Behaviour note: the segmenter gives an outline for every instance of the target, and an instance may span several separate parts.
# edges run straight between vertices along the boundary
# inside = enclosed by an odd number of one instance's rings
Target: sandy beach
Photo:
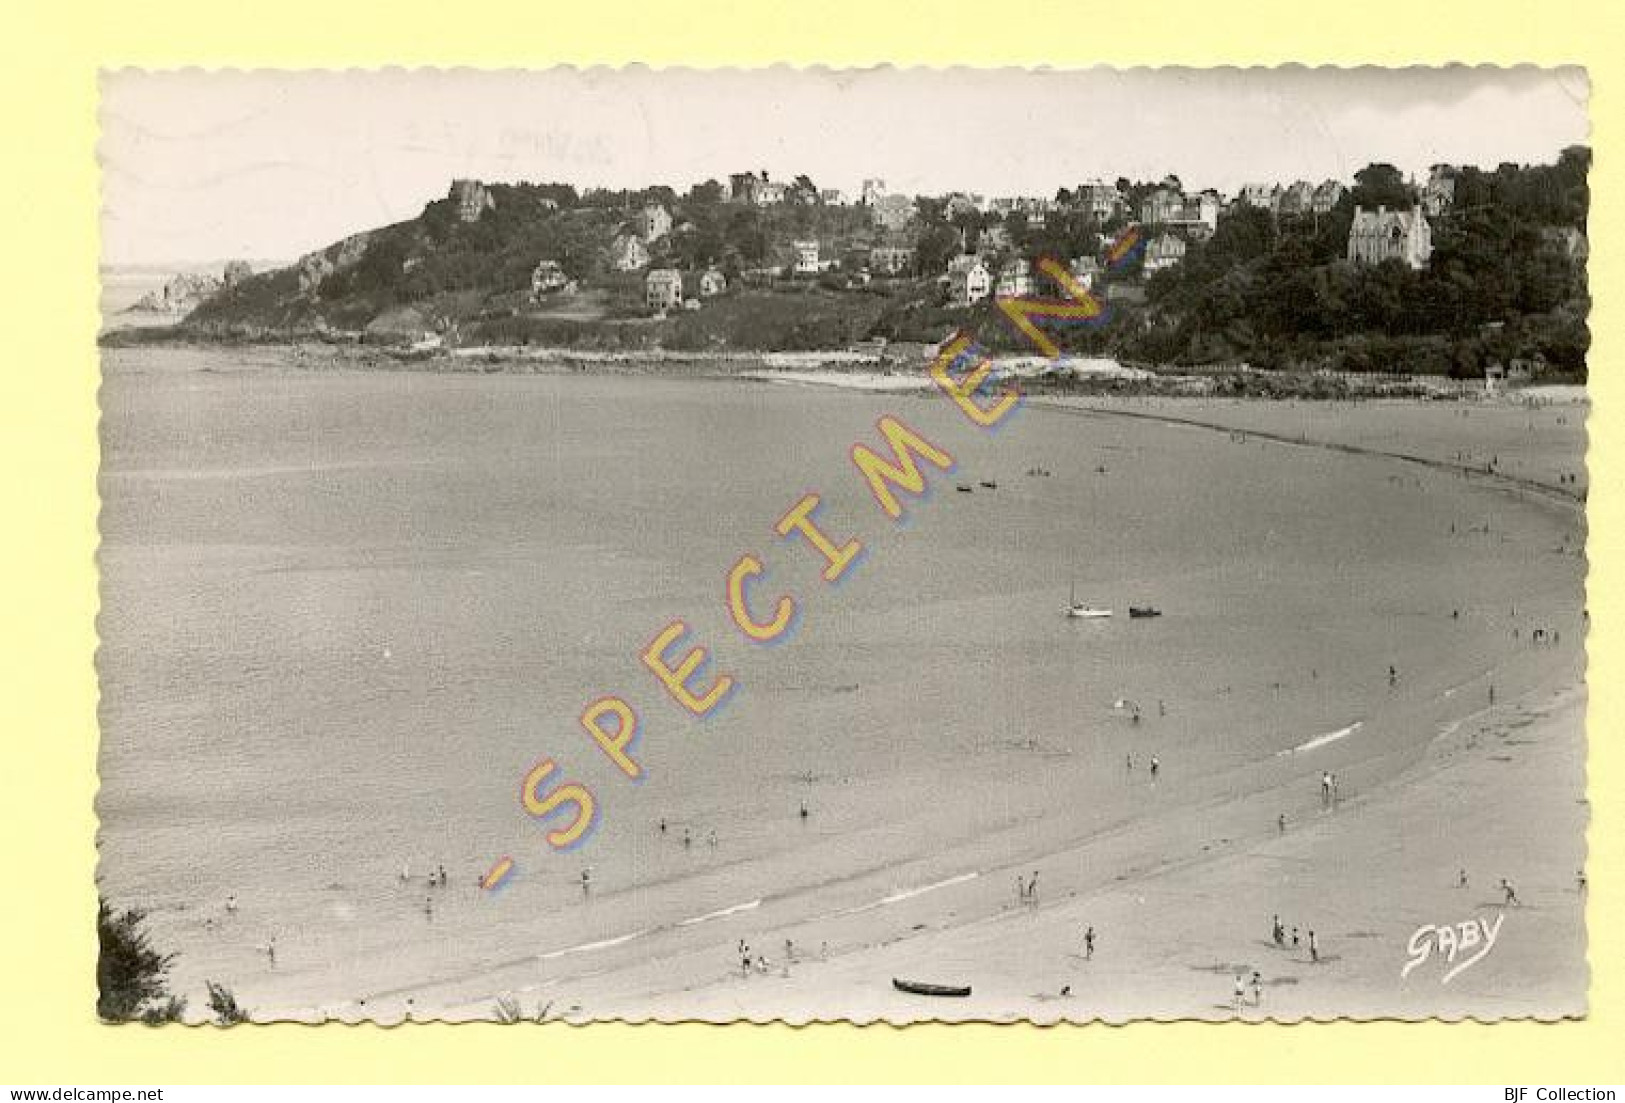
[[[304,373],[135,352],[109,354],[104,500],[102,886],[114,903],[151,908],[156,936],[179,950],[178,990],[223,978],[259,1018],[489,1018],[499,997],[565,1019],[1065,1019],[1573,1015],[1585,1009],[1584,922],[1575,874],[1584,866],[1584,403],[1304,403],[1037,399],[997,436],[979,433],[940,398],[694,379]],[[891,408],[955,453],[959,466],[892,528],[845,467],[846,448]],[[687,725],[654,697],[635,650],[670,615],[684,615],[744,688],[717,718]],[[517,776],[544,751],[601,787],[604,825],[578,854],[551,855],[511,797]],[[796,638],[770,650],[742,648],[717,605],[719,571],[752,546],[806,606]],[[769,543],[769,524],[809,485],[826,494],[828,524],[862,537],[872,553],[849,583],[819,592],[814,563]],[[619,789],[569,728],[582,702],[610,688],[634,693],[649,719],[643,785]],[[1503,917],[1492,952],[1445,985],[1436,959],[1400,978],[1417,928]],[[1119,614],[1096,625],[1059,616],[1073,585]],[[903,995],[892,977],[973,987],[964,1000]],[[482,894],[476,880],[500,852],[520,863],[513,885]],[[1257,969],[1264,997],[1233,1007],[1234,978]],[[1304,933],[1297,949],[1271,944],[1271,916]],[[1125,606],[1150,601],[1166,615],[1130,622]],[[698,475],[753,466],[750,485]],[[1502,877],[1522,902],[1503,909]]]

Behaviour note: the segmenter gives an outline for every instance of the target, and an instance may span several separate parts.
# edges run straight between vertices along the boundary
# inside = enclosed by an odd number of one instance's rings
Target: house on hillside
[[[682,273],[676,269],[658,268],[649,270],[645,278],[645,303],[650,310],[665,311],[681,308],[684,300],[684,289]]]
[[[792,247],[795,253],[794,270],[797,274],[817,274],[820,270],[820,251],[819,242],[815,240],[800,240],[793,242]]]
[[[1576,228],[1568,226],[1542,227],[1539,232],[1543,245],[1547,248],[1559,253],[1571,261],[1585,261],[1589,255],[1589,246],[1585,234]]]
[[[1278,209],[1281,197],[1281,190],[1278,185],[1254,183],[1245,185],[1239,196],[1240,202],[1253,207],[1274,212]]]
[[[1406,211],[1392,211],[1380,205],[1375,212],[1357,206],[1349,233],[1347,259],[1354,264],[1375,265],[1391,259],[1400,260],[1415,271],[1425,268],[1432,253],[1431,230],[1420,206],[1416,205]]]
[[[1283,215],[1296,216],[1311,214],[1313,210],[1315,189],[1308,181],[1298,180],[1288,187],[1281,195],[1279,203],[1279,213]]]
[[[1080,185],[1075,194],[1075,202],[1081,209],[1086,210],[1097,223],[1105,223],[1118,214],[1123,208],[1123,198],[1117,187],[1097,180]]]
[[[870,249],[868,261],[870,269],[876,274],[892,277],[904,274],[911,270],[914,264],[915,250],[910,246],[894,244],[876,246]]]
[[[759,174],[741,173],[730,174],[730,201],[755,206],[763,206],[779,204],[785,200],[787,185],[770,180],[765,170]]]
[[[948,263],[946,276],[948,301],[957,306],[968,306],[987,298],[991,289],[991,274],[977,255],[962,255],[952,258]]]
[[[1142,222],[1146,225],[1180,229],[1199,239],[1209,238],[1216,229],[1219,210],[1218,196],[1206,192],[1188,197],[1172,189],[1159,188],[1148,197],[1141,207]]]
[[[1092,256],[1072,258],[1068,265],[1068,270],[1074,282],[1085,290],[1092,290],[1096,283],[1102,277],[1102,268],[1099,262]],[[1068,288],[1057,286],[1056,291],[1064,295],[1068,293]]]
[[[566,289],[571,283],[567,275],[557,261],[545,259],[539,262],[533,271],[531,279],[531,294],[533,299],[539,299],[550,293]]]
[[[869,204],[871,217],[875,225],[885,230],[894,231],[903,229],[914,217],[915,202],[909,195],[889,194],[877,197]]]
[[[727,289],[727,282],[723,273],[715,267],[706,269],[699,277],[697,287],[700,298],[710,298],[721,294]]]
[[[995,286],[995,294],[1000,298],[1029,296],[1033,293],[1034,287],[1030,262],[1024,258],[1014,258],[1003,265],[999,270]]]
[[[1425,215],[1436,218],[1441,215],[1453,204],[1455,196],[1457,171],[1453,166],[1438,164],[1431,167],[1429,179],[1421,191],[1421,206]]]
[[[1013,246],[1013,239],[1007,227],[1001,223],[993,223],[982,228],[977,234],[977,251],[985,256],[996,253],[1009,251]]]
[[[1147,225],[1160,225],[1176,217],[1183,207],[1183,196],[1169,189],[1159,188],[1147,195],[1141,205],[1141,222]]]
[[[1329,179],[1324,181],[1314,189],[1311,206],[1313,213],[1323,215],[1331,212],[1346,193],[1347,189],[1338,181]]]
[[[459,220],[466,223],[477,222],[486,209],[494,209],[495,203],[494,198],[479,180],[469,179],[453,180],[448,197],[454,201]]]
[[[644,243],[651,243],[664,237],[672,231],[672,217],[663,205],[651,204],[644,207],[637,216],[637,234]]]
[[[1164,233],[1154,238],[1146,247],[1143,262],[1143,271],[1148,275],[1171,268],[1182,262],[1186,255],[1188,246],[1183,239],[1172,234]]]
[[[644,244],[637,236],[630,234],[621,234],[615,238],[610,247],[610,264],[615,270],[623,272],[635,271],[647,265],[650,259],[648,251]]]

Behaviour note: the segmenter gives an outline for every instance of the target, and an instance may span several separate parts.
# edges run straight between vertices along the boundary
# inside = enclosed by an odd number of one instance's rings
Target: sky
[[[1583,69],[1456,67],[1425,69],[1140,69],[1136,70],[810,69],[733,70],[561,69],[531,71],[405,70],[308,72],[116,70],[102,76],[103,261],[110,265],[163,265],[239,259],[285,262],[355,231],[412,218],[459,177],[613,187],[688,186],[748,169],[788,181],[799,173],[854,196],[865,178],[883,178],[891,190],[913,194],[1045,195],[1093,178],[1160,179],[1171,171],[1189,188],[1215,187],[1230,195],[1246,182],[1341,179],[1378,160],[1424,177],[1430,164],[1549,163],[1564,146],[1588,142],[1588,82]]]

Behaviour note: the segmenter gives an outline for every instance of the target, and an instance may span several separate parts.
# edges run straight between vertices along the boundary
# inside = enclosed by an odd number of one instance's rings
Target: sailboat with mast
[[[1110,608],[1095,606],[1085,602],[1081,603],[1076,599],[1075,582],[1071,588],[1065,614],[1068,618],[1085,618],[1089,619],[1108,618],[1114,614]]]

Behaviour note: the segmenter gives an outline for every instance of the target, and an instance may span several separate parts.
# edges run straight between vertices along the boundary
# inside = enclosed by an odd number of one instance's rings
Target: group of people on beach
[[[1160,771],[1160,760],[1158,756],[1151,754],[1148,764],[1149,777],[1154,781],[1158,778]],[[1129,752],[1126,756],[1126,770],[1132,774],[1136,765],[1133,753]],[[1137,720],[1138,713],[1134,714]]]
[[[765,955],[753,952],[751,947],[745,939],[739,939],[736,949],[740,963],[741,976],[747,978],[753,974],[768,975],[773,967]],[[780,968],[780,976],[787,979],[790,975],[790,966],[799,962],[796,946],[791,938],[786,938],[783,943],[784,953]],[[828,941],[821,943],[817,959],[821,961],[828,959]]]
[[[1233,992],[1233,1007],[1238,1012],[1243,1008],[1245,996],[1249,983],[1253,995],[1253,1006],[1260,1006],[1262,1001],[1263,978],[1258,970],[1252,970],[1250,983],[1240,973],[1235,976]]]
[[[1291,927],[1290,934],[1278,914],[1272,917],[1272,931],[1271,940],[1275,947],[1282,949],[1290,948],[1297,949],[1304,943],[1298,926]],[[1314,929],[1307,929],[1307,948],[1312,963],[1320,963],[1320,948]]]
[[[681,842],[685,849],[691,849],[694,843],[693,828],[684,826],[682,831]],[[670,826],[665,818],[661,818],[658,823],[658,832],[665,837],[671,834]],[[709,829],[707,835],[707,846],[714,847],[718,846],[718,838],[715,829]]]

